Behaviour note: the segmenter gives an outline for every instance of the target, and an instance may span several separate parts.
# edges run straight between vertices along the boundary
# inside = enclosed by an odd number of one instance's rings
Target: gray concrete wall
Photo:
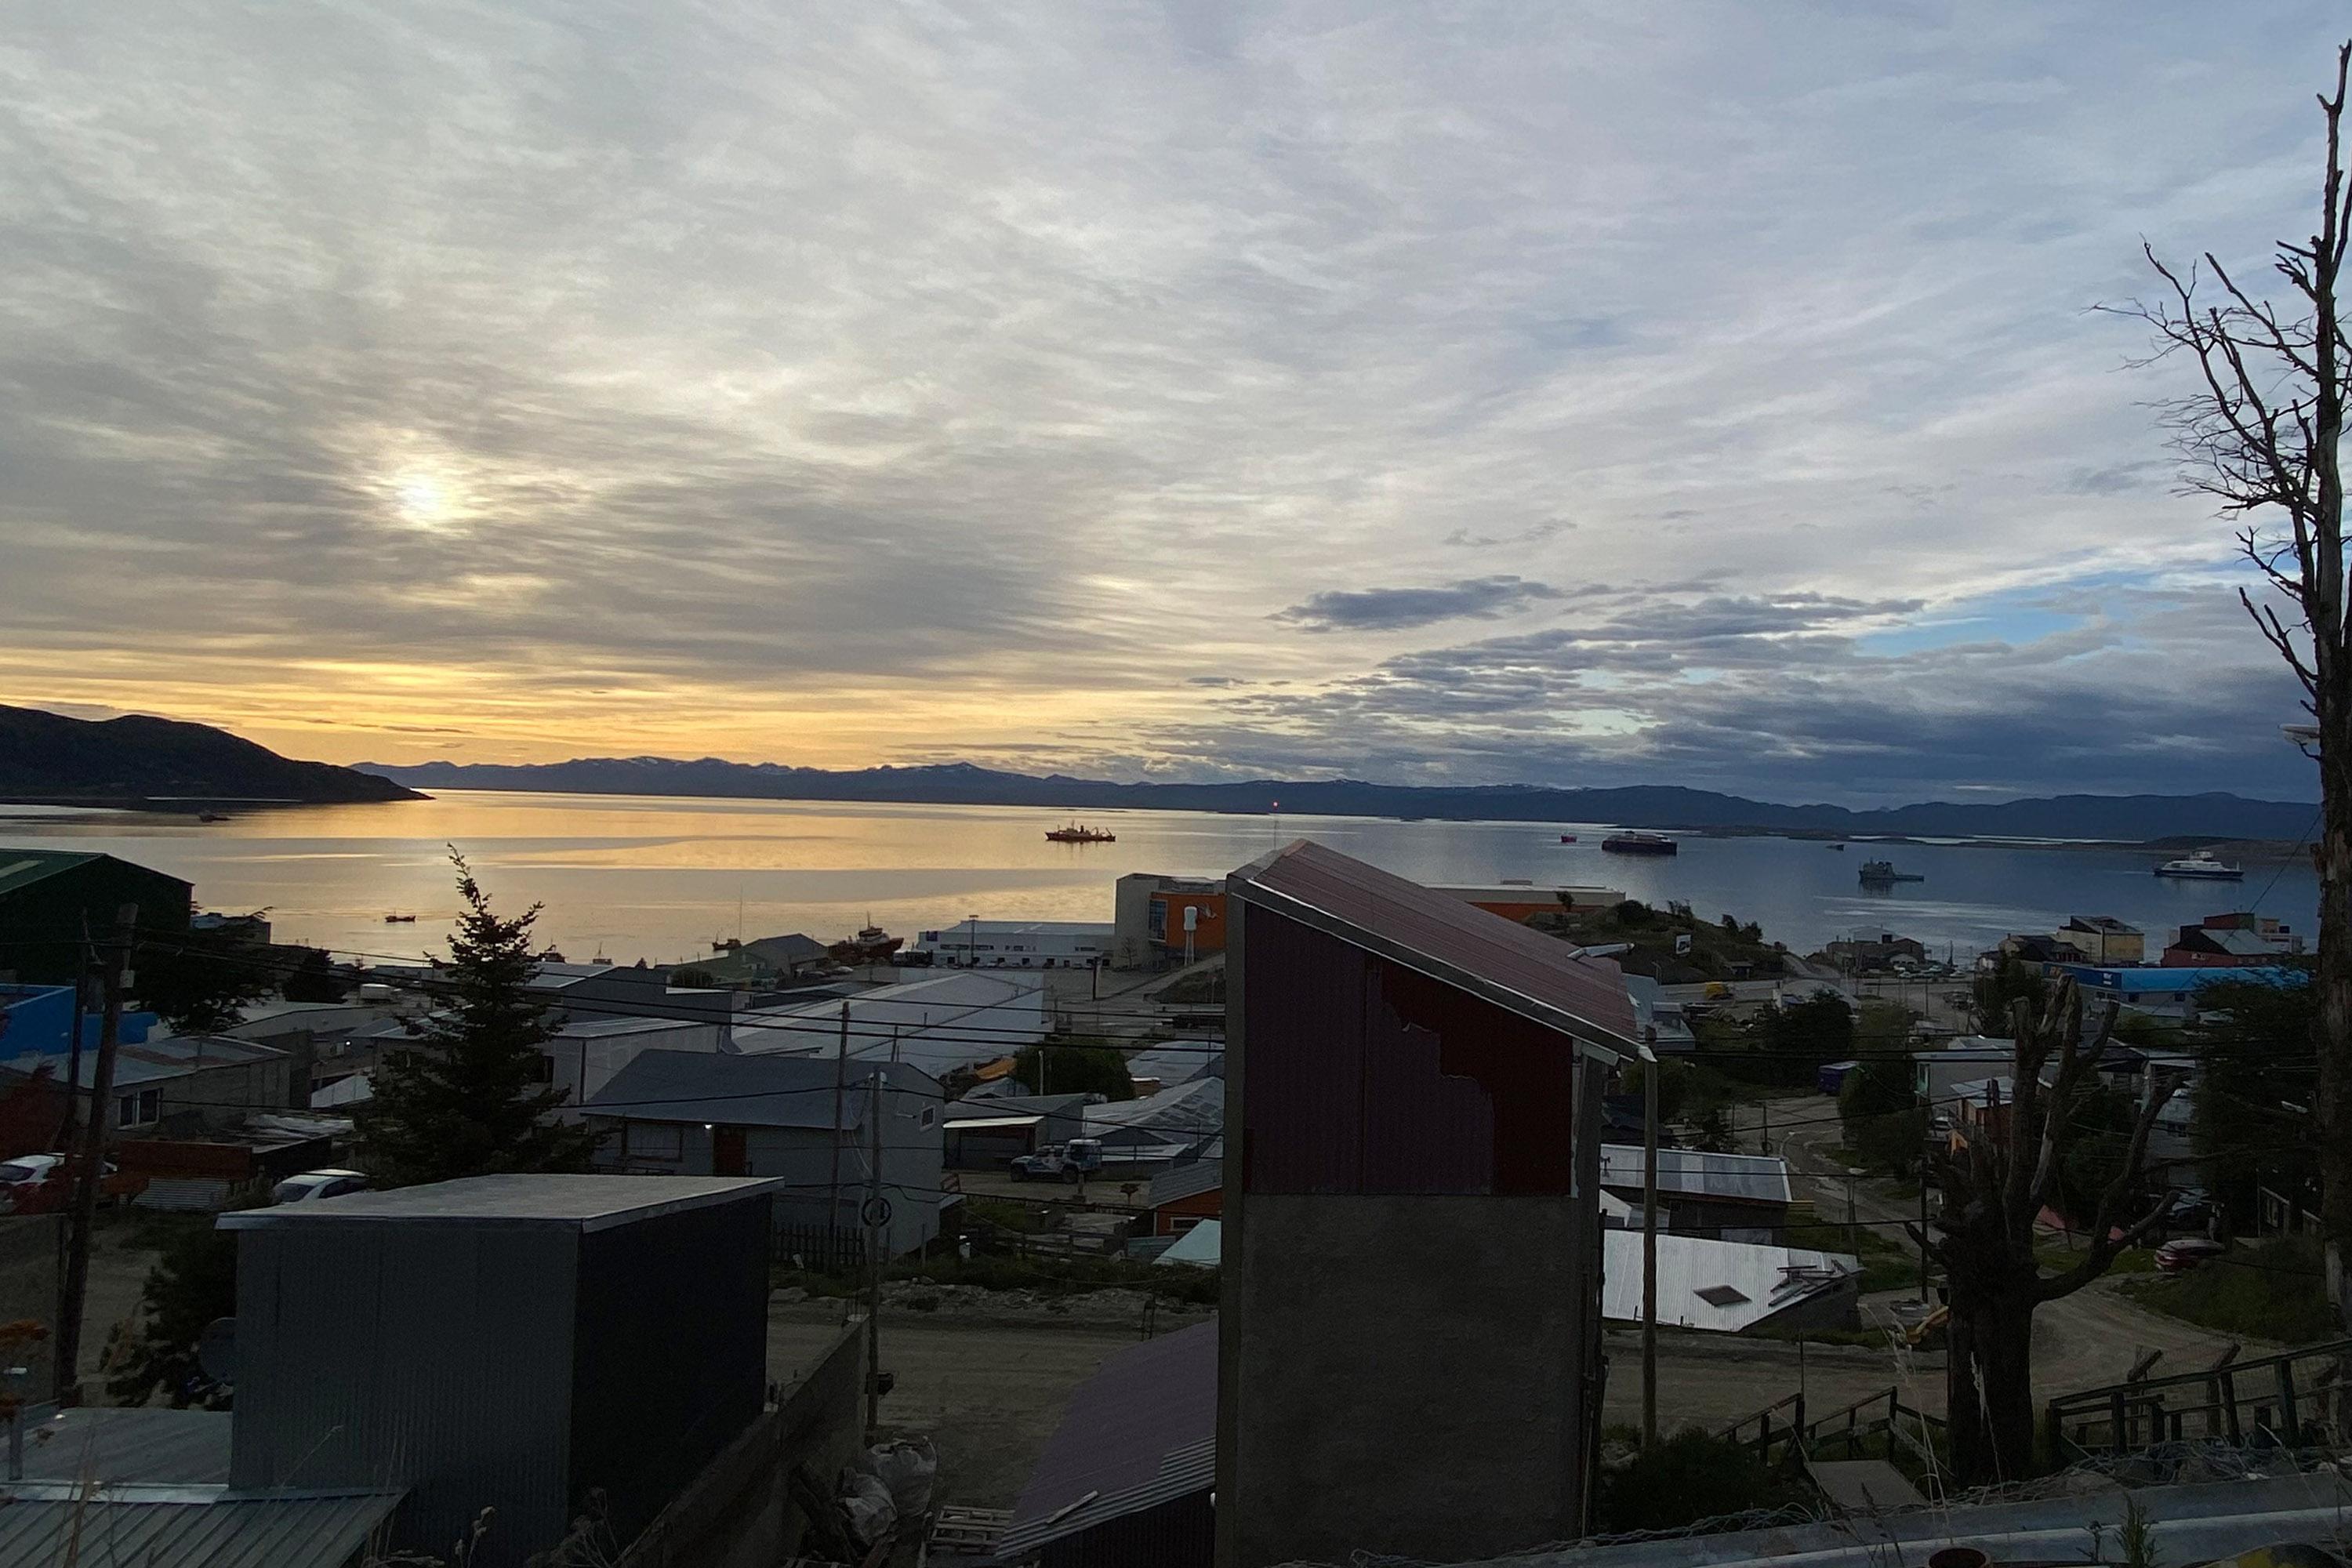
[[[1296,1559],[1341,1563],[1354,1550],[1454,1562],[1576,1535],[1580,1359],[1575,1297],[1580,1282],[1572,1202],[1561,1196],[1250,1194],[1238,1238],[1228,1222],[1221,1355],[1229,1361],[1231,1465],[1220,1464],[1223,1568],[1255,1568]]]
[[[797,1552],[807,1521],[789,1496],[785,1479],[796,1465],[803,1466],[829,1493],[835,1475],[862,1444],[864,1323],[850,1324],[813,1371],[719,1456],[614,1562],[614,1568],[769,1568]]]

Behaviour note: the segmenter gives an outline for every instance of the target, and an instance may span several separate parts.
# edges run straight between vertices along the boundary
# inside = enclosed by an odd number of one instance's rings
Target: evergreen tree
[[[568,1090],[545,1085],[542,1047],[555,1033],[547,1005],[528,988],[542,958],[531,951],[530,935],[541,905],[509,920],[496,914],[463,858],[451,851],[465,907],[451,942],[452,959],[440,987],[446,1005],[418,1027],[416,1045],[391,1054],[374,1076],[374,1105],[359,1116],[372,1169],[394,1185],[495,1173],[586,1171],[598,1138],[586,1128],[546,1120],[568,1098]]]

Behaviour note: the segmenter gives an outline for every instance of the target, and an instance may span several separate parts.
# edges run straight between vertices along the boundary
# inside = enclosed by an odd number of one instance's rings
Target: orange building
[[[1225,942],[1225,896],[1221,879],[1181,878],[1150,873],[1137,873],[1118,879],[1115,894],[1115,932],[1112,961],[1114,967],[1129,969],[1153,968],[1171,960],[1181,962],[1188,952],[1194,958],[1223,952]]]

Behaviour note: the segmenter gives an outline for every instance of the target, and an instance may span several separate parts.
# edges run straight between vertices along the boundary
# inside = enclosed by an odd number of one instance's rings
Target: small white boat
[[[2220,861],[2210,849],[2200,849],[2189,857],[2164,862],[2154,868],[2157,876],[2206,879],[2243,879],[2243,868]]]

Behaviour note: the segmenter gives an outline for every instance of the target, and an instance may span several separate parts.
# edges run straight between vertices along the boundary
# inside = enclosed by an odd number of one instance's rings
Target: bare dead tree
[[[2239,594],[2248,615],[2300,681],[2315,730],[2323,805],[2315,858],[2321,883],[2315,1093],[2327,1289],[2340,1316],[2352,1327],[2352,1294],[2345,1287],[2347,1247],[2352,1247],[2352,629],[2347,624],[2340,443],[2352,365],[2340,311],[2339,280],[2352,224],[2352,196],[2345,189],[2341,141],[2352,41],[2339,50],[2333,93],[2317,99],[2325,123],[2325,163],[2315,235],[2276,244],[2272,269],[2284,281],[2284,307],[2243,288],[2211,251],[2184,269],[2146,254],[2168,291],[2158,299],[2116,309],[2153,327],[2157,348],[2146,363],[2177,358],[2194,364],[2198,389],[2164,408],[2186,491],[2211,497],[2237,528],[2240,549],[2289,608],[2283,616],[2270,595]]]
[[[1931,1152],[1927,1173],[1942,1193],[1942,1214],[1926,1236],[1911,1226],[1913,1236],[1946,1270],[1948,1281],[1948,1418],[1955,1472],[1968,1485],[2019,1479],[2032,1471],[2034,1420],[2031,1346],[2032,1315],[2040,1305],[2074,1292],[2102,1275],[2120,1252],[2144,1239],[2164,1219],[2165,1204],[2126,1226],[2122,1222],[2141,1193],[2149,1131],[2173,1086],[2154,1082],[2136,1119],[2117,1172],[2100,1193],[2089,1219],[2090,1249],[2065,1272],[2044,1276],[2034,1250],[2037,1221],[2056,1196],[2068,1153],[2088,1134],[2080,1114],[2113,1027],[2114,1008],[2102,1009],[2086,1036],[2081,1001],[2072,979],[2059,981],[2042,1005],[2021,998],[2012,1005],[2011,1099],[1945,1149]],[[2055,1060],[2050,1083],[2041,1080]]]

